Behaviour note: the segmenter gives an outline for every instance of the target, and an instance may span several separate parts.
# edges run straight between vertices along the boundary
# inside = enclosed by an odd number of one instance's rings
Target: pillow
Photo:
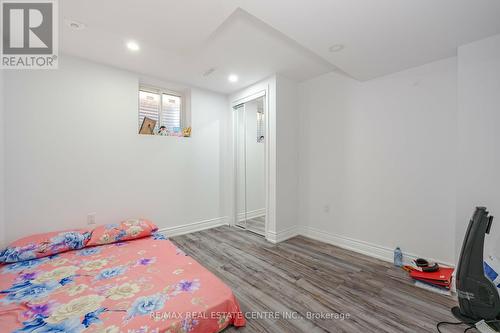
[[[0,262],[7,263],[11,263],[40,258],[72,250],[80,249],[85,247],[91,236],[91,231],[84,229],[78,229],[76,230],[69,230],[37,234],[22,238],[12,243],[6,248],[0,252]]]
[[[110,224],[99,226],[93,229],[91,238],[87,244],[87,246],[91,246],[107,244],[141,238],[149,236],[159,228],[156,225],[150,221],[142,219],[129,219],[116,224]]]

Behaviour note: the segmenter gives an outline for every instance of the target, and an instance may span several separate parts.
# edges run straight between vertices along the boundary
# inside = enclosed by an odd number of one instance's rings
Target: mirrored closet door
[[[265,100],[265,96],[260,97],[240,105],[234,107],[235,116],[236,178],[236,225],[258,234],[265,235],[266,212],[265,170],[266,156],[266,144],[265,131],[266,125]]]

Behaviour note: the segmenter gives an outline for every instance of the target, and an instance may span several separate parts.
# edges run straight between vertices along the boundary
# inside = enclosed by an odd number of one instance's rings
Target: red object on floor
[[[413,279],[420,280],[430,283],[432,283],[443,286],[449,286],[451,283],[452,276],[454,269],[452,268],[446,268],[440,267],[438,271],[434,272],[421,272],[417,270],[411,270],[410,275]]]
[[[449,289],[450,287],[450,283],[446,282],[443,282],[435,280],[431,280],[419,278],[416,278],[413,280],[418,281],[419,281],[439,287],[441,287]]]

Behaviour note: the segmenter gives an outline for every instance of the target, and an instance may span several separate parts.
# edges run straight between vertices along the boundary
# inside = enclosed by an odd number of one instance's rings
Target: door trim
[[[275,200],[271,200],[271,184],[275,184],[275,179],[271,178],[271,171],[270,167],[271,155],[271,151],[276,151],[271,149],[271,143],[270,136],[271,132],[270,99],[270,94],[269,83],[261,86],[256,91],[237,99],[231,100],[231,117],[232,123],[231,130],[232,152],[232,169],[231,190],[232,192],[230,196],[231,205],[230,206],[232,211],[230,215],[231,216],[230,225],[236,227],[238,219],[236,196],[237,190],[237,153],[236,155],[237,144],[235,139],[236,131],[236,118],[234,109],[240,105],[258,98],[264,96],[264,112],[266,121],[265,126],[265,196],[266,209],[265,230],[265,236],[268,241],[270,234],[270,211],[275,212],[275,208],[270,206],[275,205]]]

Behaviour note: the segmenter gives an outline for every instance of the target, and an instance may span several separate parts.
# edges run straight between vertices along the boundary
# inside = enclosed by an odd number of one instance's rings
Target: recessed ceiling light
[[[345,45],[341,44],[335,44],[333,45],[329,48],[330,53],[331,52],[338,52],[342,51],[345,47]]]
[[[233,74],[232,74],[228,76],[228,81],[233,83],[238,82],[239,79],[237,75]]]
[[[140,47],[138,43],[134,41],[128,41],[126,44],[127,48],[132,51],[139,51],[140,49]]]
[[[86,26],[84,23],[70,19],[65,19],[65,22],[68,27],[73,30],[82,30],[86,28]]]

